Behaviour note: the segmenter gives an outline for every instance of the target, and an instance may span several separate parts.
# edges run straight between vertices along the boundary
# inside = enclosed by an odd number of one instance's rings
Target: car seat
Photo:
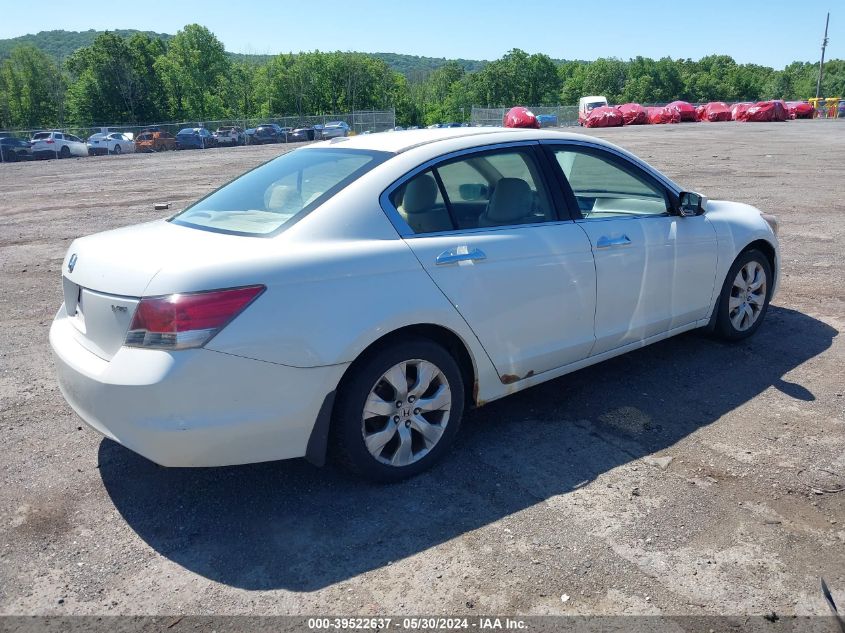
[[[496,185],[486,208],[479,218],[479,227],[492,227],[519,224],[531,221],[533,214],[533,205],[534,195],[528,183],[524,180],[517,178],[501,178]]]

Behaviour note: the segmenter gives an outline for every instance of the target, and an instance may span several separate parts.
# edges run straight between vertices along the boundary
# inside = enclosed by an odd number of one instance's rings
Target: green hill
[[[30,34],[10,39],[0,40],[0,59],[7,57],[13,48],[20,45],[33,45],[61,62],[78,49],[92,44],[95,38],[103,32],[94,30],[78,31],[53,30]],[[487,61],[462,59],[452,60],[441,58],[425,57],[393,53],[375,53],[371,56],[384,60],[393,69],[410,77],[415,74],[426,74],[450,61],[456,61],[468,71],[478,70],[485,65]],[[230,53],[233,59],[258,63],[265,63],[271,56],[237,53]],[[129,29],[117,29],[110,32],[127,38],[140,31]],[[146,31],[147,35],[167,40],[173,35]]]
[[[55,30],[53,31],[42,31],[35,34],[29,34],[10,39],[0,40],[0,59],[7,57],[12,49],[21,45],[32,45],[47,53],[59,61],[62,61],[79,48],[90,46],[98,35],[104,31],[89,30],[85,31],[73,31]],[[117,29],[109,31],[126,38],[141,31],[129,29]],[[147,35],[167,40],[172,36],[168,34],[145,31]]]

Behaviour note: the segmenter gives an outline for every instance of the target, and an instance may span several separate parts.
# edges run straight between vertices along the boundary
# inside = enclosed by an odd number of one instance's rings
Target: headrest
[[[436,182],[432,175],[428,174],[423,174],[410,181],[406,186],[403,197],[402,203],[402,207],[405,212],[409,214],[421,213],[429,210],[435,206],[438,194],[438,187]]]
[[[531,214],[533,200],[531,188],[526,181],[516,178],[502,178],[497,183],[487,207],[485,214],[487,222],[498,224],[508,224],[522,219]]]
[[[288,213],[295,213],[301,210],[303,206],[302,198],[298,191],[292,187],[285,185],[274,184],[267,189],[264,196],[265,202],[265,208],[269,211]]]

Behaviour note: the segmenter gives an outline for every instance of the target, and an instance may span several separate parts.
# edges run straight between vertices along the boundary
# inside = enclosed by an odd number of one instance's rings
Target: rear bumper
[[[59,386],[67,402],[91,428],[160,465],[178,467],[224,466],[299,457],[304,456],[313,427],[326,395],[335,388],[347,365],[303,369],[284,366],[202,349],[171,352],[122,347],[109,362],[84,349],[74,338],[63,306],[51,327],[50,338],[57,369]]]

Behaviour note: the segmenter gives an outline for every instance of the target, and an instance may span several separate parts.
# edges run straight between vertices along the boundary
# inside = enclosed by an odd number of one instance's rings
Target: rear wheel
[[[122,153],[122,149],[120,145],[118,144],[114,146],[113,152],[115,155],[119,155]]]
[[[69,147],[65,145],[60,150],[59,154],[60,158],[69,158],[70,156],[70,152]]]
[[[773,287],[773,276],[770,262],[764,253],[756,249],[751,249],[740,254],[732,266],[724,282],[715,316],[715,331],[723,338],[729,340],[742,340],[752,335],[760,326],[767,311]]]
[[[355,373],[345,379],[338,395],[332,426],[335,445],[342,462],[353,471],[371,480],[383,482],[398,481],[422,472],[439,460],[451,445],[458,431],[464,407],[464,385],[457,362],[442,346],[425,339],[408,339],[381,349],[350,370]]]

